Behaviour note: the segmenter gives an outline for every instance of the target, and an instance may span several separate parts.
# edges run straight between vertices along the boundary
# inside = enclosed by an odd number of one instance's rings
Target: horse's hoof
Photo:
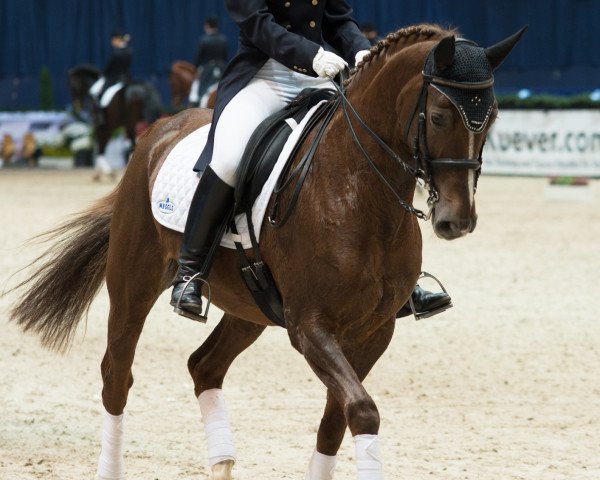
[[[234,460],[226,460],[215,464],[212,468],[212,472],[210,480],[232,480],[232,474],[231,474],[234,463]]]

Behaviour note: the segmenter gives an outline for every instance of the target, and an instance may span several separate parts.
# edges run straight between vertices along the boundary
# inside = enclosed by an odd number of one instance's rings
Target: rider
[[[369,41],[371,45],[375,45],[380,39],[377,29],[374,23],[370,22],[366,22],[360,25],[361,31]]]
[[[100,78],[94,83],[90,89],[90,94],[100,108],[96,109],[100,112],[104,108],[108,106],[103,100],[104,93],[111,87],[119,84],[122,86],[130,81],[130,70],[132,59],[132,50],[128,45],[130,36],[119,31],[114,31],[111,35],[111,43],[113,50]]]
[[[285,107],[304,88],[327,88],[330,78],[334,77],[350,63],[358,63],[369,51],[370,43],[361,33],[352,16],[352,9],[346,0],[314,0],[310,2],[251,0],[226,0],[225,4],[232,18],[240,28],[238,52],[226,68],[219,85],[213,120],[207,143],[194,169],[203,173],[192,201],[185,228],[171,300],[176,312],[188,317],[200,319],[202,312],[202,284],[208,276],[210,265],[204,265],[226,214],[232,203],[237,170],[247,142],[255,129],[263,119]],[[428,311],[450,303],[450,298],[445,292],[437,293],[426,292],[417,286],[412,297],[417,311]],[[341,55],[323,49],[324,41],[336,49]]]
[[[218,18],[213,16],[208,18],[205,22],[203,28],[205,33],[200,39],[195,59],[195,65],[197,70],[197,76],[191,87],[189,99],[192,106],[196,106],[200,104],[201,100],[209,88],[217,83],[226,64],[228,56],[228,45],[227,38],[219,32]]]

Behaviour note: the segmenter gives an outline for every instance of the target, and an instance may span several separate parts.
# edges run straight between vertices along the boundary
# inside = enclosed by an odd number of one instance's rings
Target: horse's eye
[[[443,125],[444,127],[444,119],[442,115],[436,114],[432,114],[431,116],[431,120],[434,125],[442,127]]]

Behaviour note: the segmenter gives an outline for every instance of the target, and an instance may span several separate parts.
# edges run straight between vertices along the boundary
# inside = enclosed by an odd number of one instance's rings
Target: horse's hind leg
[[[132,204],[131,209],[136,218],[126,218],[127,214],[117,210],[111,226],[111,242],[109,248],[106,279],[110,298],[110,308],[106,351],[101,366],[103,382],[102,398],[105,409],[103,423],[102,448],[98,466],[98,479],[124,479],[123,440],[123,413],[127,400],[128,392],[133,383],[131,368],[134,358],[135,350],[147,315],[166,284],[165,278],[166,266],[156,259],[162,258],[157,235],[151,223],[141,224],[142,219],[150,213]]]
[[[307,480],[322,479],[333,479],[333,471],[336,461],[336,456],[342,442],[347,425],[344,412],[330,390],[328,390],[326,407],[317,434],[317,445],[308,467]],[[358,348],[346,354],[359,379],[363,381],[371,369],[387,348],[392,337],[395,324],[393,320],[383,326]]]
[[[222,391],[222,384],[227,371],[236,357],[253,343],[264,331],[265,326],[259,325],[244,321],[233,316],[225,314],[221,321],[202,345],[190,357],[188,361],[188,368],[194,382],[196,395],[199,401],[207,438],[209,461],[212,471],[212,480],[231,480],[231,470],[235,461],[235,451]]]

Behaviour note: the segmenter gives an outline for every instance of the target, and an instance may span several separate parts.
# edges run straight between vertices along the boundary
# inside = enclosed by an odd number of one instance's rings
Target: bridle
[[[457,89],[475,89],[490,88],[493,84],[493,77],[485,82],[467,83],[457,82],[427,74],[423,71],[423,83],[419,97],[412,112],[404,134],[405,141],[407,141],[414,118],[418,117],[417,130],[412,146],[412,155],[416,168],[406,162],[382,139],[367,125],[345,95],[346,72],[340,72],[340,84],[331,80],[338,92],[344,115],[353,140],[355,144],[373,171],[397,200],[401,207],[418,218],[427,221],[431,216],[434,206],[439,200],[439,194],[432,177],[432,170],[438,168],[466,169],[475,171],[475,189],[481,171],[483,144],[477,157],[460,159],[450,158],[431,158],[426,137],[426,111],[428,91],[429,87],[437,85],[450,86]],[[360,126],[402,169],[411,174],[418,180],[423,180],[428,190],[428,213],[421,211],[402,199],[400,195],[377,167],[357,136],[356,131],[351,121],[349,111],[353,115]],[[470,130],[469,126],[465,124],[466,128]]]
[[[476,158],[466,158],[462,159],[450,158],[431,158],[426,139],[426,109],[429,86],[441,85],[461,90],[478,90],[492,87],[494,82],[493,77],[483,82],[475,82],[469,83],[452,81],[427,74],[423,72],[423,84],[417,101],[404,132],[405,141],[407,142],[413,120],[416,115],[418,119],[417,132],[412,145],[412,155],[419,169],[424,172],[425,176],[424,180],[432,191],[438,194],[431,175],[432,168],[448,168],[474,170],[475,174],[475,191],[481,171],[483,143]],[[471,131],[475,131],[465,123],[465,127]],[[458,110],[462,107],[454,105]],[[476,134],[484,129],[482,127]]]

